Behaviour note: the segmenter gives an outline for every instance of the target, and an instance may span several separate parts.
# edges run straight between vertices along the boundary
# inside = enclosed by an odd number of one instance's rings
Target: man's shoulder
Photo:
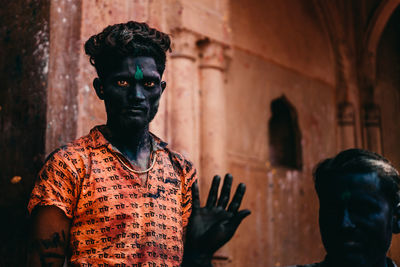
[[[176,151],[172,150],[168,148],[163,149],[168,153],[170,160],[174,167],[176,166],[180,169],[187,173],[191,171],[190,170],[194,168],[193,163],[182,155],[182,154]]]
[[[52,158],[56,157],[60,157],[66,159],[79,157],[77,158],[85,158],[88,156],[85,154],[89,154],[92,148],[99,147],[100,145],[99,139],[97,131],[95,126],[88,134],[74,140],[66,144],[59,147],[49,154],[46,161]]]
[[[184,171],[189,172],[193,167],[193,163],[179,152],[174,150],[169,147],[167,143],[153,133],[151,133],[153,145],[154,148],[155,146],[155,150],[161,150],[165,151],[171,161],[171,162],[174,167]]]

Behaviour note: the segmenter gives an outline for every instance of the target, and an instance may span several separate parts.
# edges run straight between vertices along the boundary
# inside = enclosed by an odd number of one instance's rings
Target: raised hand
[[[200,208],[199,191],[197,181],[192,187],[192,213],[189,222],[186,235],[186,240],[184,250],[184,257],[182,266],[204,267],[211,266],[211,260],[214,253],[221,247],[231,239],[243,219],[250,214],[250,210],[244,210],[238,211],[246,188],[244,184],[240,183],[237,188],[234,196],[228,207],[233,177],[229,173],[225,177],[220,196],[218,200],[218,190],[221,178],[218,176],[214,176],[205,207]]]

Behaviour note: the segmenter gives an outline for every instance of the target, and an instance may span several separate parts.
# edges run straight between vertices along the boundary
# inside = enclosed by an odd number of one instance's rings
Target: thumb
[[[228,226],[235,231],[239,226],[243,219],[250,215],[251,213],[251,211],[246,209],[240,211],[229,220]]]

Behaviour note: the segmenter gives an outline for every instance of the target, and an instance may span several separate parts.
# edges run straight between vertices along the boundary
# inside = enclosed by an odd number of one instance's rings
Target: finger
[[[209,193],[206,205],[206,207],[211,207],[215,206],[217,199],[218,190],[220,182],[220,176],[216,175],[215,175],[212,182]]]
[[[223,188],[222,186],[220,197],[217,205],[225,209],[228,203],[230,196],[230,192],[233,178],[231,174],[226,174],[224,179]]]
[[[192,188],[192,208],[193,210],[198,209],[200,208],[199,191],[197,180],[193,183]]]
[[[244,195],[246,190],[246,188],[245,184],[241,183],[240,183],[237,188],[234,196],[228,208],[228,211],[236,213],[238,210],[240,206]]]
[[[227,227],[229,227],[233,233],[236,231],[243,219],[250,215],[251,213],[251,211],[246,209],[247,210],[242,210],[238,212],[235,216],[231,218],[227,224]]]

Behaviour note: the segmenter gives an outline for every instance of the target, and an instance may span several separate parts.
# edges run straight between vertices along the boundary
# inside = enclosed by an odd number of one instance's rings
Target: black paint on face
[[[107,117],[107,124],[119,129],[128,130],[142,129],[148,126],[154,117],[158,110],[159,102],[163,89],[161,85],[161,76],[157,70],[155,60],[150,57],[133,57],[129,56],[114,64],[115,68],[105,74],[101,79],[102,90],[96,89],[97,93],[105,102]]]
[[[390,245],[392,234],[393,210],[383,191],[381,190],[380,179],[375,173],[362,174],[348,174],[338,177],[327,178],[326,184],[320,191],[320,201],[319,220],[321,236],[329,259],[339,266],[376,266],[373,264],[384,261],[386,253]]]

